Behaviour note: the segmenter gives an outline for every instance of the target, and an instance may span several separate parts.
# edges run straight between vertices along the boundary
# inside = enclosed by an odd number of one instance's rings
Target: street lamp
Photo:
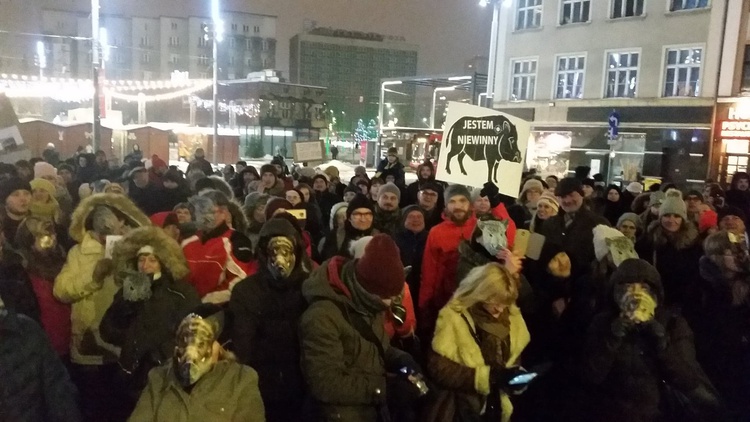
[[[432,105],[430,115],[430,127],[435,130],[435,118],[436,120],[435,112],[437,97],[437,92],[442,92],[455,91],[456,86],[449,87],[438,87],[433,90],[432,101]]]
[[[94,86],[94,96],[92,99],[93,121],[92,128],[92,150],[97,151],[99,142],[101,130],[101,120],[99,102],[99,98],[101,90],[99,83],[99,72],[101,64],[100,53],[100,30],[99,21],[100,5],[99,0],[91,0],[92,14],[92,71],[93,69],[92,79]]]
[[[212,53],[213,55],[213,96],[212,119],[213,128],[212,159],[213,163],[217,166],[217,149],[218,127],[218,122],[217,118],[218,112],[218,46],[223,38],[223,23],[220,16],[219,0],[212,0],[211,6],[213,27]]]
[[[491,35],[488,67],[486,99],[488,107],[492,107],[494,100],[494,91],[495,83],[498,74],[502,78],[502,67],[498,68],[497,64],[498,60],[498,56],[504,57],[505,45],[505,37],[503,37],[503,41],[499,44],[501,9],[501,5],[508,8],[511,2],[508,0],[480,0],[479,5],[486,8],[490,3],[493,7],[493,18],[491,30]],[[502,52],[498,55],[498,44],[502,48]]]
[[[379,107],[378,120],[378,140],[377,147],[375,153],[375,161],[380,157],[382,146],[382,140],[384,115],[384,111],[383,107],[385,102],[385,91],[387,86],[394,85],[400,85],[404,82],[398,80],[396,81],[382,81],[381,84]]]

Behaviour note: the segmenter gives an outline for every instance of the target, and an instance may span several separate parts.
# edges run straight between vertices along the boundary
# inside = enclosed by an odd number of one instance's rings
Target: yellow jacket
[[[93,273],[98,261],[104,257],[104,246],[97,241],[90,233],[86,233],[80,243],[76,245],[69,251],[66,262],[60,273],[55,280],[53,291],[54,296],[62,302],[72,304],[71,311],[72,332],[70,349],[72,362],[84,365],[100,365],[107,361],[114,361],[119,354],[119,348],[104,342],[101,338],[99,332],[99,325],[106,311],[112,303],[115,294],[118,290],[112,275],[107,276],[101,285],[93,280]]]
[[[490,391],[490,366],[486,364],[479,346],[473,337],[466,322],[461,315],[463,314],[471,325],[472,329],[476,330],[474,320],[468,311],[458,312],[448,304],[440,312],[437,320],[435,332],[432,343],[432,350],[442,356],[464,366],[475,369],[474,387],[477,393],[487,397]],[[513,304],[510,309],[510,355],[505,363],[506,367],[513,366],[518,360],[522,352],[530,341],[530,335],[524,320],[518,307]],[[501,393],[502,415],[502,422],[509,422],[513,409],[509,398],[505,393]]]

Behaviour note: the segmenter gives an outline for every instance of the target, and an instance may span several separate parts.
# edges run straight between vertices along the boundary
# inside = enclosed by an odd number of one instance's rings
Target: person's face
[[[34,189],[32,192],[32,198],[34,202],[41,203],[46,203],[49,201],[50,197],[49,193],[45,190],[43,189]]]
[[[358,230],[369,230],[372,226],[374,216],[372,210],[365,208],[358,208],[353,211],[350,218],[350,222],[353,227]]]
[[[192,221],[192,217],[189,209],[185,208],[178,208],[178,209],[174,211],[178,219],[178,222],[182,224],[184,223],[188,223]]]
[[[397,158],[397,156],[395,155],[388,155],[387,158],[388,162],[392,164],[396,162]]]
[[[265,213],[266,207],[265,205],[260,205],[262,206],[257,206],[253,214],[253,219],[258,222],[261,223],[265,223],[266,219]]]
[[[344,198],[344,202],[349,203],[356,195],[356,193],[354,192],[345,192],[344,195],[343,200]]]
[[[231,215],[226,207],[220,206],[215,206],[213,211],[215,220],[214,228],[218,227],[222,224],[227,223],[225,224],[231,225]]]
[[[28,213],[31,200],[31,192],[24,190],[15,190],[6,200],[6,210],[11,214],[20,216]]]
[[[554,256],[548,265],[548,269],[554,274],[557,274],[563,277],[569,277],[571,272],[571,264],[569,256],[565,252],[560,252]]]
[[[620,193],[613,189],[612,189],[608,191],[607,197],[608,201],[613,202],[618,202],[620,198]]]
[[[537,211],[536,216],[541,220],[545,220],[557,214],[556,213],[555,209],[547,203],[543,201],[537,205]]]
[[[420,212],[415,211],[408,214],[405,220],[404,224],[404,228],[414,233],[418,233],[422,232],[425,228],[425,222],[424,215]]]
[[[261,180],[264,187],[267,188],[271,188],[275,185],[276,181],[276,178],[274,174],[267,172],[261,176]]]
[[[705,186],[703,192],[704,199],[708,200],[711,196],[711,187],[709,186]]]
[[[486,312],[496,319],[499,319],[500,317],[507,308],[507,306],[503,304],[499,303],[499,301],[495,300],[491,300],[486,302],[482,303],[482,306]]]
[[[462,195],[454,195],[448,202],[446,206],[446,214],[453,222],[462,224],[469,219],[470,215],[470,204],[469,199]]]
[[[25,179],[30,179],[32,175],[32,169],[25,167],[22,166],[17,169],[18,174],[20,178]]]
[[[370,187],[370,197],[373,199],[377,199],[381,185],[377,184],[375,184]]]
[[[399,200],[397,195],[391,192],[384,192],[379,195],[378,200],[378,204],[381,209],[385,211],[397,211],[398,207]]]
[[[389,175],[385,178],[386,183],[395,183],[395,176]]]
[[[322,179],[318,178],[314,181],[313,185],[313,189],[317,192],[323,192],[327,190],[327,186],[326,182]]]
[[[62,177],[63,181],[67,184],[72,182],[73,178],[73,176],[71,172],[65,169],[63,170],[58,171],[58,175]]]
[[[283,174],[283,170],[282,166],[278,164],[274,164],[275,169],[276,167],[277,173],[279,175]]]
[[[738,190],[745,191],[747,191],[750,187],[750,181],[746,178],[742,178],[738,180],[737,185]]]
[[[286,200],[290,202],[293,206],[295,206],[301,203],[302,199],[297,191],[291,190],[286,192]]]
[[[745,225],[744,221],[740,218],[736,216],[732,215],[726,215],[719,223],[720,230],[724,230],[737,235],[744,234],[745,232]]]
[[[154,254],[142,254],[138,256],[138,271],[145,274],[155,274],[161,272],[161,266],[157,258]]]
[[[551,177],[549,177],[545,179],[545,180],[550,190],[554,191],[554,190],[557,186],[558,183],[557,180]]]
[[[491,208],[491,204],[488,197],[479,196],[474,202],[474,210],[478,215],[485,214],[489,213]]]
[[[309,202],[310,200],[311,192],[306,188],[301,188],[300,190],[302,193],[304,197],[305,202]]]
[[[105,156],[102,154],[97,154],[95,158],[98,165],[104,165],[107,161],[106,156]]]
[[[167,189],[176,189],[178,188],[178,184],[176,182],[169,180],[164,180],[163,182],[163,186]]]
[[[360,193],[364,194],[362,195],[367,195],[369,190],[369,187],[365,184],[362,184],[358,185],[358,186],[360,190]]]
[[[588,185],[583,185],[584,198],[585,197],[589,197],[593,194],[594,190],[593,187],[592,187]]]
[[[432,170],[427,166],[422,166],[420,170],[420,176],[423,180],[431,178],[432,174]]]
[[[181,234],[179,229],[178,226],[172,224],[172,225],[165,226],[163,230],[167,233],[167,235],[173,239],[178,242],[180,241]]]
[[[139,186],[143,186],[147,184],[149,179],[148,174],[147,172],[141,171],[134,174],[134,182]]]
[[[674,214],[665,214],[661,219],[661,224],[664,230],[670,233],[674,233],[678,232],[683,222],[682,217]]]
[[[624,236],[631,239],[635,239],[637,230],[636,225],[632,221],[626,220],[621,223],[618,229]]]
[[[435,207],[437,203],[438,199],[438,193],[430,189],[424,189],[419,192],[418,196],[419,206],[423,209],[427,211],[432,211]]]
[[[691,195],[687,197],[685,201],[687,208],[689,212],[694,213],[699,212],[699,209],[703,202],[702,203],[702,198],[699,197],[695,195]]]
[[[245,185],[250,182],[256,180],[255,175],[249,172],[245,172],[247,173],[243,173],[243,180]]]
[[[573,192],[560,198],[560,204],[563,209],[566,213],[574,213],[578,211],[582,206],[584,197],[577,192]]]
[[[87,161],[85,157],[81,157],[77,160],[79,161],[79,166],[83,168],[84,167],[86,167],[87,163]]]
[[[535,205],[541,196],[541,192],[536,190],[530,190],[526,192],[526,198],[527,202]]]
[[[245,169],[246,167],[244,165],[240,164],[236,164],[236,172],[238,173]]]

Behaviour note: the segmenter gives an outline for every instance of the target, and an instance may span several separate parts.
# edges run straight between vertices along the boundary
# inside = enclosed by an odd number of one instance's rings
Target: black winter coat
[[[422,260],[429,231],[425,230],[420,233],[416,234],[407,230],[401,230],[395,237],[395,241],[399,248],[402,264],[404,267],[411,266],[411,270],[407,275],[406,280],[409,287],[413,303],[419,304],[419,292],[420,288]]]
[[[77,392],[65,369],[40,326],[26,316],[17,314],[12,311],[0,310],[0,381],[0,422],[73,422],[82,420],[77,403]]]
[[[2,251],[3,257],[0,263],[0,296],[5,304],[5,307],[19,314],[22,314],[38,322],[40,321],[40,311],[38,303],[30,281],[26,271],[21,264],[22,258],[17,254],[8,250]]]
[[[165,272],[161,278],[152,283],[152,296],[148,300],[136,302],[125,301],[122,289],[115,295],[113,303],[106,312],[100,325],[100,333],[104,341],[122,348],[119,360],[120,367],[132,376],[127,380],[132,394],[139,394],[146,384],[148,372],[155,367],[160,366],[173,356],[175,344],[174,333],[181,320],[193,309],[201,304],[200,297],[193,286],[185,282],[173,280],[172,276]]]
[[[309,275],[298,267],[288,280],[281,282],[273,279],[264,264],[260,271],[237,284],[233,290],[229,304],[234,320],[233,341],[236,354],[240,363],[250,366],[258,372],[259,386],[264,403],[269,414],[276,408],[288,406],[292,408],[301,406],[306,390],[300,366],[300,346],[298,334],[298,327],[300,318],[307,305],[301,290],[302,283]]]

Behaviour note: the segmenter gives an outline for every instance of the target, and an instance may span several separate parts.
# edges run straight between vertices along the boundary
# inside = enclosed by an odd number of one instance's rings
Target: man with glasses
[[[443,218],[442,215],[444,207],[439,194],[442,192],[440,185],[433,181],[429,181],[422,184],[417,195],[419,209],[424,210],[426,230],[429,230],[443,222]]]
[[[344,238],[336,254],[337,255],[351,258],[350,246],[353,242],[366,236],[372,236],[380,232],[374,228],[374,209],[372,204],[368,198],[362,194],[357,194],[349,203],[346,213],[346,218],[343,233]],[[325,260],[331,258],[331,256],[324,256]]]

